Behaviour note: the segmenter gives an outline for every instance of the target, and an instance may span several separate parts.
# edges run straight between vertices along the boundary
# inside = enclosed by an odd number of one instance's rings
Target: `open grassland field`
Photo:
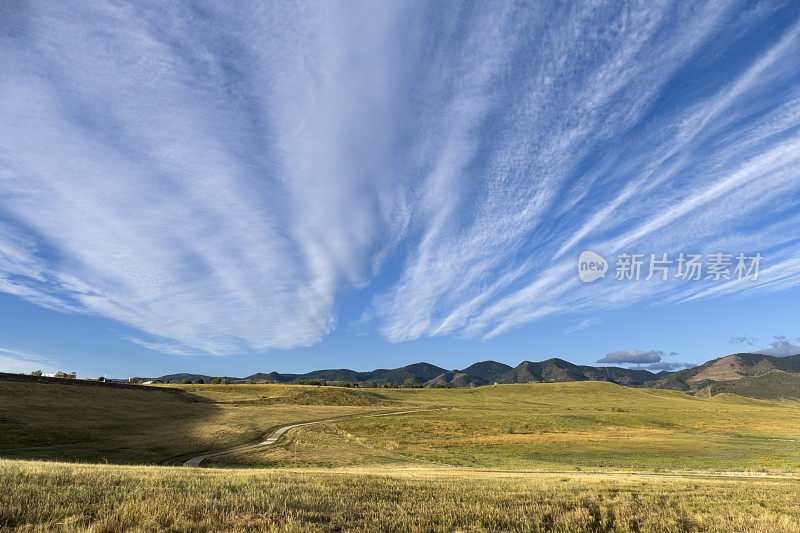
[[[429,467],[331,470],[193,470],[169,467],[90,465],[0,460],[0,529],[11,531],[112,531],[131,530],[162,531],[454,531],[514,530],[523,531],[800,531],[800,483],[784,479],[724,479],[705,477],[637,477],[547,474],[541,475],[478,473]]]
[[[176,462],[204,452],[223,449],[254,441],[279,425],[331,417],[395,410],[397,402],[374,392],[336,388],[265,385],[192,385],[184,387],[185,393],[168,392],[154,387],[151,391],[69,385],[0,381],[0,457],[50,459],[91,462],[140,463]]]
[[[599,382],[504,385],[471,389],[359,389],[287,385],[188,385],[180,392],[120,389],[0,381],[0,457],[122,463],[177,464],[190,457],[255,441],[279,426],[313,420],[412,409],[447,408],[389,417],[355,418],[292,430],[273,446],[212,458],[203,466],[337,466],[406,462],[416,459],[487,469],[551,469],[719,470],[800,471],[800,411],[796,404],[755,400],[729,394],[700,399],[677,391],[631,388]]]
[[[751,471],[800,471],[800,412],[796,405],[755,400],[727,394],[701,399],[674,391],[627,388],[603,382],[515,385],[453,390],[391,390],[384,394],[406,404],[447,406],[447,410],[377,418],[354,418],[320,426],[297,428],[273,447],[255,449],[209,459],[208,466],[284,466],[339,466],[363,464],[396,463],[410,458],[482,469],[522,469],[551,470],[598,469],[659,471],[686,470]]]
[[[361,389],[284,385],[186,385],[179,391],[122,389],[59,384],[0,382],[0,531],[376,531],[526,530],[530,531],[800,531],[800,477],[782,475],[800,470],[800,411],[795,403],[754,400],[727,393],[702,399],[673,391],[630,388],[599,382],[506,385],[469,389]],[[291,430],[272,445],[210,458],[197,469],[172,466],[194,456],[260,440],[276,428],[294,423],[332,418],[336,420]],[[672,471],[770,472],[767,476],[662,475]],[[358,416],[419,409],[416,413],[364,418]]]
[[[407,463],[416,459],[484,469],[570,470],[575,469],[771,471],[800,471],[800,411],[795,404],[746,399],[729,393],[701,399],[676,391],[629,388],[601,382],[524,384],[468,389],[361,389],[284,385],[186,385],[177,393],[158,389],[136,390],[0,381],[0,457],[139,464],[178,464],[189,457],[256,441],[279,426],[313,420],[412,409],[447,408],[388,417],[354,418],[292,430],[275,445],[208,459],[202,466],[312,467]]]

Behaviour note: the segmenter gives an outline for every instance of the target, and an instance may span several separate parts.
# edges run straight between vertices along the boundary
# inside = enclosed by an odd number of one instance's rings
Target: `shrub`
[[[42,376],[43,372],[42,370],[35,370],[30,373],[31,376]]]
[[[323,386],[327,385],[326,381],[324,380],[315,380],[311,379],[313,380],[300,380],[296,383],[302,385],[308,385]]]

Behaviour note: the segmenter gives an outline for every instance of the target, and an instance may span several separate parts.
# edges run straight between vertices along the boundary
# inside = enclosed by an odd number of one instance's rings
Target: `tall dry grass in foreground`
[[[181,468],[93,465],[0,460],[0,529],[7,531],[298,531],[500,531],[800,531],[800,483],[789,479],[645,478],[553,474],[537,476],[481,473],[425,468],[389,468],[381,473],[364,470],[189,470]]]

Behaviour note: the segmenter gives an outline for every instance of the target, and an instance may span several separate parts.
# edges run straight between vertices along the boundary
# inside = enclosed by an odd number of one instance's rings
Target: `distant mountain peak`
[[[777,372],[784,372],[795,373],[800,372],[800,354],[786,357],[781,357],[752,353],[737,353],[711,360],[699,366],[682,370],[660,378],[653,383],[652,387],[689,391],[696,390],[703,387],[709,383],[738,380],[749,377],[755,377]]]

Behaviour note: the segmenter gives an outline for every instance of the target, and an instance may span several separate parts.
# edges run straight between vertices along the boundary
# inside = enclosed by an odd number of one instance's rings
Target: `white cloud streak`
[[[788,234],[800,220],[800,86],[797,82],[800,24],[748,46],[738,36],[763,24],[772,11],[758,6],[744,10],[738,2],[694,2],[679,9],[672,3],[583,5],[356,3],[237,4],[139,2],[132,4],[95,1],[4,7],[0,36],[0,290],[49,308],[109,317],[141,331],[128,339],[150,349],[176,354],[257,352],[315,344],[337,326],[337,301],[352,289],[367,289],[375,296],[358,329],[371,321],[390,342],[442,335],[488,338],[552,314],[622,307],[653,299],[670,302],[787,289],[800,285],[799,243]],[[575,275],[575,256],[585,247],[601,252],[762,251],[768,261],[756,284],[580,283]],[[729,46],[742,61],[719,60]]]
[[[41,370],[45,372],[54,372],[57,364],[54,360],[40,355],[4,348],[0,348],[0,372],[19,373],[28,373],[37,370]]]
[[[594,70],[590,80],[615,80],[607,92],[615,101],[605,107],[604,86],[568,87],[576,103],[568,106],[536,91],[530,105],[535,111],[508,118],[513,142],[528,145],[529,154],[491,169],[483,178],[491,181],[500,167],[493,190],[513,191],[491,211],[492,197],[482,198],[474,223],[455,237],[427,245],[440,254],[424,253],[415,258],[415,278],[403,278],[395,287],[385,313],[387,337],[398,341],[419,335],[412,324],[432,335],[460,331],[467,336],[493,337],[549,314],[620,307],[659,295],[690,294],[696,297],[742,291],[753,287],[732,283],[711,287],[699,284],[689,287],[655,283],[624,286],[610,284],[582,285],[574,276],[575,259],[568,253],[579,244],[611,256],[626,250],[649,252],[694,250],[711,251],[707,246],[724,235],[731,250],[750,251],[752,228],[740,228],[747,219],[775,205],[797,204],[797,168],[800,161],[796,93],[791,89],[778,100],[769,92],[771,80],[783,79],[797,66],[798,24],[792,27],[727,85],[710,96],[651,119],[645,142],[631,136],[632,126],[654,112],[649,107],[656,90],[671,81],[686,60],[718,33],[723,8],[697,16],[702,9],[694,13],[689,32],[668,30],[657,23],[665,18],[653,13],[651,26],[636,24],[630,36],[624,33],[605,45],[620,51],[609,60],[590,63]],[[782,255],[797,254],[796,241],[771,256],[762,286],[773,282],[779,271],[787,283],[797,283],[793,262],[774,262]],[[571,182],[575,166],[589,150],[612,138],[616,141],[608,164],[599,155],[596,162]],[[564,120],[552,124],[531,120],[537,107],[567,111]],[[579,57],[589,43],[571,40],[556,48],[567,58]],[[517,191],[508,173],[527,169],[531,178]],[[785,234],[774,231],[758,243],[759,247],[778,245]],[[427,304],[406,296],[436,289]],[[459,307],[436,308],[454,294],[463,302]],[[635,61],[631,60],[642,40],[650,44]],[[753,113],[758,117],[739,124],[734,120]],[[541,151],[552,143],[559,148],[550,152]],[[542,169],[530,165],[543,159]],[[648,71],[628,67],[647,65]],[[575,108],[588,100],[587,109]],[[582,31],[563,32],[570,37]],[[643,38],[642,28],[652,33]],[[581,94],[599,95],[588,99]]]
[[[372,257],[401,215],[402,184],[392,169],[394,133],[385,127],[398,111],[392,101],[394,55],[401,54],[392,11],[344,13],[334,7],[297,13],[274,7],[253,9],[243,21],[240,10],[208,6],[210,19],[184,6],[134,5],[88,2],[71,6],[39,4],[18,15],[28,32],[4,43],[0,89],[5,111],[0,117],[0,159],[2,166],[2,213],[8,224],[0,242],[1,289],[55,309],[86,312],[111,317],[160,338],[212,354],[315,344],[335,326],[335,299],[344,289],[364,283]]]

